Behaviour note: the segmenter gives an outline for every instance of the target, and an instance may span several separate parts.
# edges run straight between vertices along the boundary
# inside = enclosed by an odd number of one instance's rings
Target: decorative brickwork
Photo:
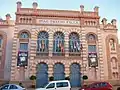
[[[8,49],[6,55],[6,43],[11,42],[12,42],[12,47],[8,46],[7,48],[11,48],[10,49],[12,53],[11,57],[9,56],[11,63],[10,80],[15,81],[20,80],[18,79],[27,81],[31,75],[37,75],[39,71],[37,71],[37,65],[46,65],[47,69],[46,74],[49,77],[53,76],[54,72],[54,66],[58,63],[59,63],[64,66],[64,71],[61,72],[66,75],[64,76],[66,77],[70,76],[71,72],[71,66],[72,64],[80,66],[79,72],[79,76],[87,75],[88,76],[88,80],[86,81],[101,80],[116,80],[112,77],[115,73],[119,75],[119,69],[115,69],[116,71],[117,72],[112,72],[113,70],[111,65],[111,61],[112,57],[115,57],[118,63],[118,67],[120,67],[120,62],[119,60],[120,56],[118,56],[120,51],[118,51],[118,45],[117,32],[116,19],[111,19],[111,23],[107,23],[107,19],[105,18],[102,19],[102,23],[99,23],[100,16],[99,15],[99,8],[96,6],[93,11],[85,11],[84,9],[84,5],[80,5],[80,10],[76,11],[64,10],[57,10],[41,9],[37,9],[38,4],[35,1],[33,4],[33,8],[22,8],[22,4],[21,2],[17,2],[16,20],[14,24],[14,22],[10,20],[10,16],[8,13],[6,16],[6,20],[4,20],[0,21],[0,34],[3,38],[2,57],[2,65],[0,65],[0,71],[2,74],[5,66],[9,64],[5,63],[5,58],[8,53]],[[27,66],[21,67],[17,65],[18,61],[18,53],[20,50],[20,43],[28,43],[28,45],[27,49],[28,53]],[[94,53],[98,56],[96,56],[97,63],[96,66],[94,66],[90,65],[90,61],[93,62],[95,58],[89,59],[89,53]],[[47,40],[43,37],[46,37],[41,35],[42,39],[38,37],[39,33],[43,31],[47,33],[48,35]],[[110,38],[111,40],[112,38],[115,43],[115,50],[111,50],[110,47]],[[28,34],[29,38],[22,38],[18,37],[20,36],[22,32],[26,32]],[[91,45],[95,46],[95,51],[89,51],[89,46]],[[71,33],[78,35],[71,40],[70,37]],[[8,41],[7,39],[7,35],[10,35],[12,41]],[[56,32],[60,32],[56,38],[54,35]],[[89,38],[90,33],[92,36],[93,34],[93,39]],[[48,46],[46,52],[44,52],[46,46]],[[13,30],[11,33],[10,31],[12,26]],[[62,33],[63,37],[61,36],[60,38],[60,33]],[[21,47],[26,48],[26,45]],[[5,75],[1,75],[2,78]]]

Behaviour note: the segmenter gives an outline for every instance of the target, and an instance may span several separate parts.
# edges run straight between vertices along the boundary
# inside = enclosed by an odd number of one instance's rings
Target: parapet
[[[89,18],[99,19],[100,18],[98,14],[99,10],[99,7],[97,6],[95,6],[93,11],[85,11],[84,9],[84,5],[80,5],[80,10],[76,11],[77,10],[58,10],[54,9],[56,10],[50,9],[39,9],[38,7],[38,3],[36,2],[34,2],[30,5],[32,5],[32,8],[21,8],[22,4],[21,2],[17,2],[17,9],[16,16],[18,14],[22,16],[22,15],[31,16],[31,15],[34,16],[43,16],[58,17],[68,17],[75,18],[88,17],[86,18],[90,17]]]
[[[94,12],[98,13],[99,11],[99,7],[97,6],[94,7]],[[80,5],[80,11],[83,12],[84,12],[84,5]]]
[[[102,24],[104,29],[109,29],[109,30],[113,29],[117,29],[117,28],[116,21],[117,23],[116,19],[112,19],[110,23],[107,23],[107,19],[105,18],[102,19]]]
[[[13,20],[9,20],[11,19],[11,15],[9,14],[4,15],[6,16],[6,19],[4,21],[1,17],[0,20],[0,26],[6,26],[11,25],[15,25],[14,21]]]

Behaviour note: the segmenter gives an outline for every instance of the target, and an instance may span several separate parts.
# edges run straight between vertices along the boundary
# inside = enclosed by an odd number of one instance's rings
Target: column
[[[64,42],[65,53],[65,57],[69,57],[69,33],[67,32],[63,33],[65,34],[65,39],[64,37],[65,43]]]
[[[16,72],[18,72],[17,69],[17,61],[18,47],[18,27],[15,27],[14,35],[13,40],[12,51],[12,55],[11,68],[11,79],[12,81],[16,80],[17,77]]]
[[[27,69],[29,69],[25,71],[27,71],[26,74],[27,72],[29,76],[28,77],[28,78],[33,75],[35,75],[35,72],[36,68],[35,70],[36,64],[34,63],[38,61],[35,61],[36,52],[37,48],[36,50],[37,44],[37,33],[35,33],[40,31],[35,28],[32,28],[31,33],[31,38],[29,44],[29,51],[28,55],[29,57],[28,61],[28,65]]]
[[[48,65],[48,75],[49,77],[53,76],[53,64],[51,63],[49,64]]]
[[[85,67],[87,69],[88,63],[87,56],[88,58],[87,53],[87,49],[86,36],[85,29],[84,28],[80,28],[82,29],[81,32],[81,43],[83,47],[82,52],[82,56],[81,54],[82,60],[82,64],[81,65],[82,69],[82,73],[85,75],[88,75],[87,71],[86,72]],[[87,65],[86,66],[86,67],[83,66]],[[88,71],[89,71],[89,70],[88,69]]]
[[[98,27],[97,31],[98,39],[98,64],[100,75],[97,76],[100,77],[100,80],[104,80],[104,72],[103,59],[103,52],[102,39],[101,34],[102,36],[100,29]]]
[[[49,31],[49,56],[52,57],[53,49],[53,32],[51,31]]]

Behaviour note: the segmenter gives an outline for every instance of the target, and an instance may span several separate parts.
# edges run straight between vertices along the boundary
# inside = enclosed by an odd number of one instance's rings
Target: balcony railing
[[[69,52],[69,56],[81,56],[81,52]]]
[[[36,54],[38,56],[49,56],[49,52],[43,52],[37,51]]]
[[[65,56],[65,52],[53,52],[53,56]]]

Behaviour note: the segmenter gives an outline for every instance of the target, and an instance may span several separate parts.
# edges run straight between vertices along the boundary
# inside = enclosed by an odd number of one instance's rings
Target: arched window
[[[115,50],[115,43],[114,39],[110,39],[110,46],[111,50]]]
[[[77,33],[73,32],[69,35],[69,52],[80,52],[80,44],[79,35]]]
[[[43,53],[43,55],[47,54],[48,56],[48,44],[49,46],[48,38],[49,36],[47,32],[45,31],[41,31],[38,35],[37,39],[38,37],[37,44],[37,53],[42,55]]]
[[[27,32],[23,32],[20,34],[20,38],[29,38],[29,34]]]
[[[53,49],[53,55],[64,55],[64,34],[61,32],[56,32],[54,35]]]
[[[88,41],[95,41],[96,39],[95,35],[91,34],[89,34],[88,37]]]
[[[29,37],[29,34],[28,33],[24,31],[25,32],[20,33],[19,38],[19,50],[22,51],[28,51],[29,39],[28,41]],[[24,42],[21,40],[25,39],[25,41]]]

